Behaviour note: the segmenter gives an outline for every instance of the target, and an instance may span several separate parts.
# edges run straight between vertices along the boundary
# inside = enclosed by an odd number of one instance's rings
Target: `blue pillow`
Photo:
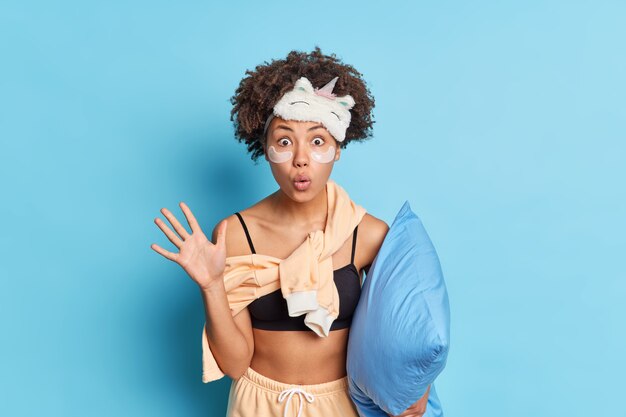
[[[450,317],[448,296],[437,254],[419,218],[414,214],[407,200],[396,216],[370,269],[364,282],[359,302],[354,314],[348,339],[347,370],[350,394],[357,407],[360,417],[386,417],[400,414],[422,397],[431,384],[425,417],[444,416],[433,383],[445,366],[449,347]]]

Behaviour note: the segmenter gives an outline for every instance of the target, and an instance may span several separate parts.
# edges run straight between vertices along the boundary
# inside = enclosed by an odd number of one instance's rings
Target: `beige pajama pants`
[[[232,381],[228,400],[227,417],[250,417],[255,416],[274,417],[358,417],[357,410],[349,395],[347,376],[330,382],[310,385],[299,385],[282,383],[266,377],[258,373],[249,367],[241,377]]]

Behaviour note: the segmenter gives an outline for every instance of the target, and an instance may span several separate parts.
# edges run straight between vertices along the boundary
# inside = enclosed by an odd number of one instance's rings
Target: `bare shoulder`
[[[389,227],[386,222],[366,212],[359,225],[357,238],[359,246],[362,248],[362,265],[368,266],[372,263],[378,252],[387,234]]]
[[[369,238],[368,240],[375,242],[380,242],[381,245],[389,229],[389,227],[386,222],[366,212],[359,225],[361,227],[364,229],[366,234]]]
[[[225,220],[227,221],[226,238],[226,257],[241,255],[251,253],[245,236],[245,232],[241,223],[235,214],[232,214],[217,222],[213,229],[211,240],[214,244],[217,240],[217,229],[220,223]]]
[[[213,229],[211,241],[215,244],[217,235],[217,228],[222,221],[227,220],[226,241],[226,245],[227,257],[243,255],[249,255],[251,251],[242,222],[235,213],[239,213],[241,215],[249,233],[253,233],[250,229],[262,219],[266,210],[267,202],[270,196],[268,196],[252,205],[234,213],[217,222]]]

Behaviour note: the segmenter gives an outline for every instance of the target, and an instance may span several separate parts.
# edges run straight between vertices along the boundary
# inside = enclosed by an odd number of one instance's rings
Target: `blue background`
[[[0,318],[0,416],[222,416],[225,412],[229,378],[205,386],[201,381],[201,328],[204,320],[200,293],[181,268],[149,249],[152,242],[174,250],[153,220],[165,206],[182,219],[178,202],[185,201],[209,233],[218,220],[265,197],[277,188],[265,160],[255,165],[233,135],[229,100],[246,70],[296,49],[310,51],[316,45],[361,70],[376,99],[374,140],[347,146],[331,176],[372,214],[390,223],[406,199],[422,220],[438,252],[449,290],[452,318],[451,347],[447,367],[438,380],[438,392],[447,416],[562,416],[619,415],[624,409],[626,286],[623,257],[626,250],[625,124],[626,118],[626,5],[623,1],[253,2],[75,1],[41,2],[6,0],[0,6],[0,219]]]

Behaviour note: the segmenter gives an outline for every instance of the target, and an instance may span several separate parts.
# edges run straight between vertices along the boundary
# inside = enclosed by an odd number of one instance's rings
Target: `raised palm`
[[[160,210],[174,228],[175,234],[160,218],[155,218],[155,222],[170,241],[179,249],[179,253],[170,252],[153,243],[151,248],[166,258],[179,264],[196,283],[203,289],[207,288],[212,284],[222,279],[225,266],[226,251],[225,246],[225,234],[228,221],[224,220],[218,225],[216,243],[214,244],[206,237],[193,214],[186,204],[181,201],[180,206],[192,231],[190,235],[170,211],[164,208]]]

